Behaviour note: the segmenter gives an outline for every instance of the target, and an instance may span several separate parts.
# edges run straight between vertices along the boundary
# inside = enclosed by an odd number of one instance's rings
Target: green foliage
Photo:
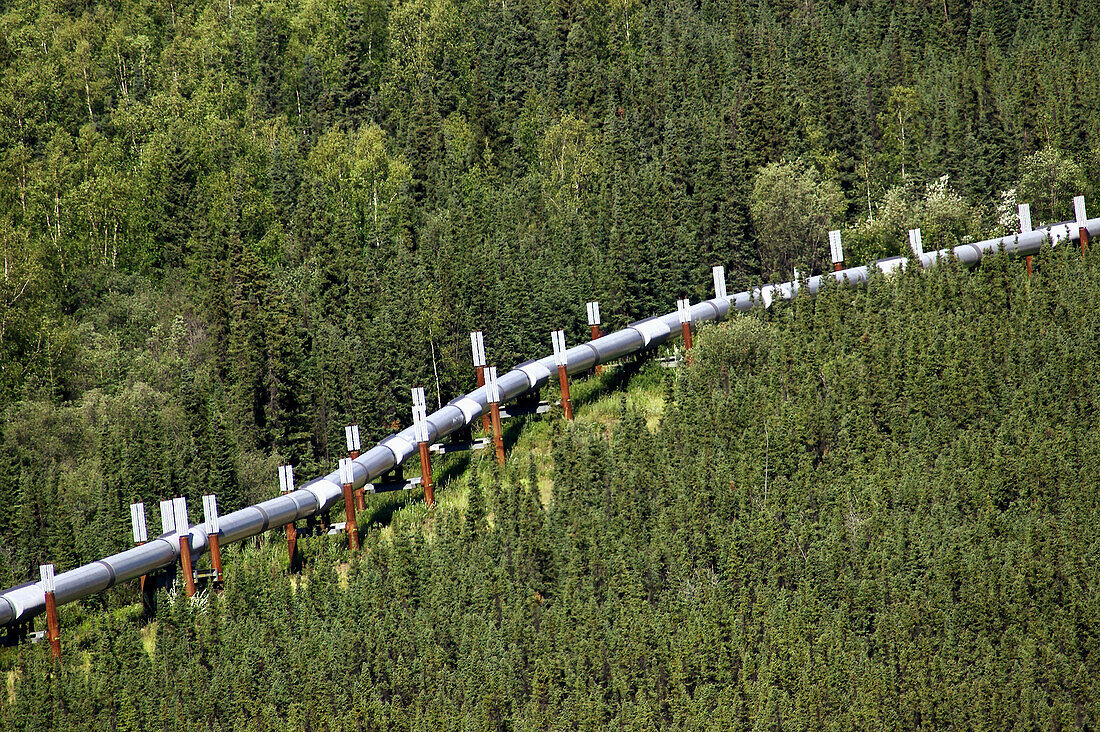
[[[983,229],[982,210],[967,201],[949,184],[949,176],[945,175],[924,186],[923,190],[915,191],[912,186],[901,185],[890,188],[885,194],[873,218],[861,222],[844,234],[845,256],[850,262],[864,262],[887,256],[904,255],[909,252],[908,230],[917,228],[921,229],[925,251],[940,249],[979,239],[985,232],[1008,233],[1018,231],[1018,213],[1014,205],[1007,211],[1003,200],[1014,201],[1015,191],[1007,191],[1002,194],[1002,202],[994,214],[997,220],[991,228]]]
[[[782,278],[789,274],[793,266],[800,265],[819,271],[822,265],[820,242],[824,240],[843,203],[843,198],[839,187],[834,181],[822,180],[820,174],[811,166],[794,163],[772,163],[761,169],[754,178],[750,210],[754,227],[758,233],[761,261],[765,273]]]
[[[1066,155],[1048,146],[1024,158],[1019,189],[1021,200],[1032,201],[1033,221],[1036,226],[1071,219],[1073,215],[1072,198],[1085,188],[1086,182],[1083,167]]]
[[[491,359],[505,367],[547,350],[546,331],[564,326],[570,343],[586,338],[581,303],[599,298],[608,330],[709,292],[709,266],[727,264],[730,290],[824,256],[827,225],[843,226],[850,262],[905,250],[905,229],[921,225],[929,247],[1012,230],[1015,200],[1031,202],[1036,223],[1069,217],[1071,195],[1100,193],[1099,77],[1089,56],[1100,17],[1096,3],[835,0],[734,3],[456,3],[452,2],[83,4],[13,1],[0,12],[0,493],[0,585],[25,581],[42,560],[66,569],[127,546],[126,503],[216,491],[225,511],[275,494],[275,462],[289,458],[304,476],[331,469],[342,452],[342,425],[356,420],[368,442],[409,421],[408,387],[424,385],[443,402],[473,387],[466,332],[484,327]],[[205,614],[177,608],[163,617],[157,662],[143,667],[132,632],[90,640],[80,653],[127,658],[117,683],[73,662],[57,677],[29,653],[4,722],[17,729],[56,716],[87,726],[139,728],[178,719],[301,727],[323,717],[334,727],[481,726],[494,717],[520,727],[779,726],[809,708],[857,727],[968,724],[967,708],[1001,726],[1045,727],[1095,705],[1091,659],[1076,650],[1092,626],[1042,618],[1042,632],[1016,624],[1024,600],[1049,586],[1074,589],[1092,555],[1070,542],[1089,534],[1090,506],[1062,509],[1073,471],[1089,465],[1085,438],[1066,436],[1094,411],[1068,374],[1088,374],[1090,319],[1071,265],[1040,262],[1047,283],[1003,288],[1015,276],[987,267],[982,277],[876,282],[849,312],[847,294],[777,312],[763,333],[743,332],[681,379],[715,379],[740,397],[723,408],[736,429],[677,432],[712,413],[687,394],[631,396],[630,404],[679,403],[655,438],[615,425],[657,424],[661,411],[597,404],[590,428],[546,438],[546,472],[502,476],[471,490],[468,519],[431,519],[428,534],[398,532],[344,574],[328,557],[292,593],[260,563]],[[951,646],[936,634],[960,602],[941,593],[981,564],[1011,567],[975,591],[1011,610],[1002,629],[1019,654],[964,632],[979,613],[953,617]],[[930,337],[886,318],[895,311],[959,326]],[[786,591],[809,578],[848,582],[800,605]],[[1007,311],[1021,334],[1045,330],[1042,352],[986,317]],[[818,353],[792,333],[831,333],[838,328],[837,353]],[[64,612],[80,613],[134,599],[125,586]],[[1008,529],[988,517],[1019,509],[1016,544],[988,543]],[[186,681],[206,695],[184,710],[165,695]],[[835,465],[846,482],[819,488],[806,466]],[[1061,403],[1064,420],[1019,413],[1000,383],[1037,413]],[[276,694],[300,678],[314,690],[290,707]],[[787,401],[759,424],[744,412],[779,395]],[[872,579],[899,561],[910,576],[895,587]],[[955,684],[941,689],[903,686],[918,675]],[[890,602],[909,612],[868,628]],[[772,381],[741,383],[738,367]],[[903,628],[913,644],[888,646]],[[208,685],[198,666],[223,673]],[[706,462],[681,448],[700,443]]]
[[[865,290],[834,289],[702,330],[690,363],[674,371],[651,368],[629,383],[627,395],[600,396],[614,372],[578,385],[578,421],[541,421],[522,434],[503,471],[488,454],[470,467],[466,505],[399,511],[390,527],[369,529],[360,555],[326,538],[303,538],[303,572],[287,577],[280,536],[226,549],[228,583],[223,596],[163,595],[157,620],[139,631],[134,613],[89,614],[63,607],[65,663],[50,674],[46,647],[29,645],[4,657],[12,695],[0,708],[5,729],[79,725],[198,728],[229,721],[240,728],[644,729],[998,727],[1096,726],[1100,699],[1095,637],[1099,504],[1094,484],[1097,380],[1086,366],[1097,358],[1100,260],[1062,248],[1041,256],[1030,279],[1017,259],[993,258],[971,272],[954,265],[874,279]],[[664,383],[671,397],[652,432],[637,407]],[[538,487],[549,478],[553,490],[540,501]]]

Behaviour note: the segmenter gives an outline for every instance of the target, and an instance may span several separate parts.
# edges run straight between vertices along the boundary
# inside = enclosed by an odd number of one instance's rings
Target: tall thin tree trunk
[[[90,94],[90,88],[87,67],[82,68],[83,74],[86,98],[87,109],[89,114],[89,120],[94,126],[94,118]]]
[[[432,359],[433,371],[435,379],[437,402],[437,410],[442,408],[440,382],[437,365],[434,343],[434,339],[430,337],[430,346]]]

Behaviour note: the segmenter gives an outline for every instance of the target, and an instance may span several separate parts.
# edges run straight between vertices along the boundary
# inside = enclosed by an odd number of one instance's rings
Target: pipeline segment
[[[1082,222],[1066,222],[1024,233],[923,253],[919,258],[893,257],[796,281],[771,284],[726,297],[702,301],[690,307],[693,322],[710,322],[725,319],[734,311],[744,312],[758,306],[769,307],[776,297],[790,300],[803,290],[812,295],[821,291],[830,281],[848,285],[864,285],[875,271],[887,274],[906,267],[916,260],[924,270],[952,258],[969,266],[998,251],[1016,255],[1034,254],[1046,243],[1078,241],[1080,228],[1086,229],[1090,237],[1100,235],[1100,217]],[[139,546],[55,576],[56,602],[62,605],[105,590],[118,583],[145,575],[178,562],[180,550],[179,533],[171,532]],[[343,498],[339,470],[306,483],[297,490],[220,517],[221,544],[240,541],[276,527],[320,513]],[[598,365],[653,348],[681,335],[679,313],[675,312],[645,319],[566,351],[568,375],[583,373]],[[355,490],[389,471],[418,451],[412,426],[388,437],[353,460]],[[487,387],[481,387],[448,403],[427,418],[430,441],[436,441],[471,424],[488,410]],[[497,379],[503,402],[546,386],[557,367],[553,355],[523,363]],[[0,627],[24,620],[45,611],[45,592],[41,582],[29,582],[0,592]],[[206,525],[195,525],[188,529],[193,561],[209,546]]]

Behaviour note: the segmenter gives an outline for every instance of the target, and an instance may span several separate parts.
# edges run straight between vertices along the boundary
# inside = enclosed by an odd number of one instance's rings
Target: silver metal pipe
[[[57,604],[69,603],[177,562],[180,549],[177,533],[163,535],[145,544],[55,576]],[[303,485],[297,490],[220,517],[222,546],[321,512],[343,498],[338,470]],[[891,257],[860,266],[811,277],[804,282],[792,281],[763,286],[731,296],[702,301],[690,307],[693,320],[703,322],[723,320],[735,311],[743,312],[758,306],[768,307],[776,298],[791,299],[803,290],[815,295],[829,282],[850,285],[866,284],[874,271],[889,273],[909,266],[907,257]],[[599,364],[651,349],[682,335],[677,311],[635,322],[623,329],[566,350],[568,374],[582,373]],[[1046,243],[1078,241],[1080,224],[1069,221],[1017,235],[957,246],[920,255],[919,261],[923,270],[952,258],[970,265],[997,251],[1020,255],[1035,253]],[[353,460],[354,489],[372,481],[416,453],[417,445],[411,426],[385,439]],[[489,408],[484,386],[452,401],[428,417],[429,437],[434,442],[473,423]],[[546,385],[557,368],[553,355],[521,364],[498,379],[502,397],[507,402]],[[41,582],[30,582],[0,592],[0,627],[38,614],[45,610],[45,595]],[[192,555],[196,560],[209,545],[205,525],[189,528]],[[1100,217],[1083,223],[1091,236],[1100,236]]]

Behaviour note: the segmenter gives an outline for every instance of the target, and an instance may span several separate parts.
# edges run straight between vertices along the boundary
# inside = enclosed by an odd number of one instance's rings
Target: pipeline
[[[971,266],[992,253],[1026,255],[1035,253],[1046,243],[1078,241],[1080,229],[1087,229],[1089,237],[1100,236],[1100,217],[1081,222],[1060,223],[1025,233],[924,253],[917,257],[893,257],[808,278],[763,286],[733,295],[703,301],[689,307],[692,322],[721,321],[736,311],[743,312],[761,305],[767,309],[777,297],[791,300],[801,291],[816,295],[831,281],[852,286],[865,284],[876,271],[888,274],[918,261],[923,270],[952,259]],[[171,532],[139,546],[57,575],[54,580],[57,605],[72,602],[178,562],[180,551],[179,533]],[[325,511],[344,496],[338,470],[285,494],[220,517],[221,544],[237,542]],[[566,350],[567,372],[571,375],[584,372],[600,364],[654,348],[681,334],[679,311],[635,322],[623,329]],[[352,461],[355,490],[387,472],[417,452],[418,443],[411,426],[388,437]],[[429,440],[436,441],[473,423],[489,410],[486,386],[457,398],[427,417]],[[498,379],[502,403],[543,387],[558,368],[553,355],[521,364]],[[41,582],[28,582],[0,592],[0,627],[25,620],[45,611],[45,592]],[[193,562],[210,546],[205,524],[188,528]]]

